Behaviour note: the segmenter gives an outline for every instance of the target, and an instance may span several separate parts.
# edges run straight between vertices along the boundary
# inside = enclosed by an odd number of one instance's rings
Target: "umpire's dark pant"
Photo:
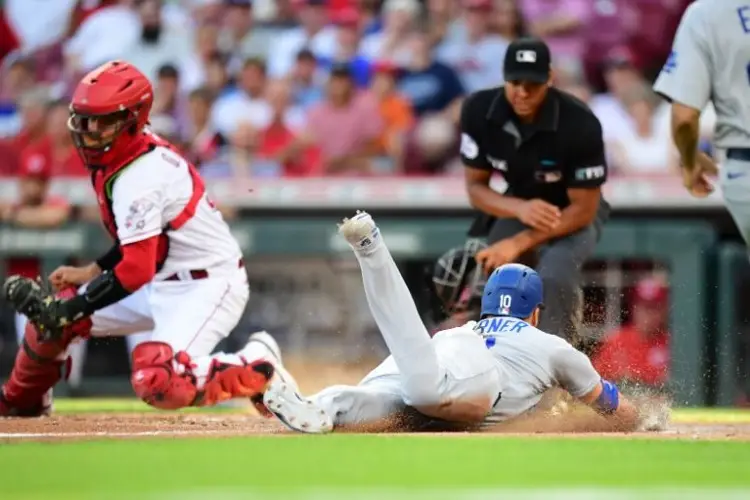
[[[541,315],[539,329],[565,338],[575,346],[580,342],[579,331],[581,327],[583,311],[583,293],[581,287],[581,269],[585,261],[591,256],[600,237],[602,228],[609,215],[609,207],[604,201],[600,206],[595,221],[590,225],[570,235],[544,243],[521,257],[518,261],[537,270],[543,281],[544,289],[544,309]],[[488,242],[492,244],[529,228],[516,219],[496,219],[488,234]]]

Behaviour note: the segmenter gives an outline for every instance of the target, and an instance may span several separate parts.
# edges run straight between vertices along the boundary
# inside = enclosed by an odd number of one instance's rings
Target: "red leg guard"
[[[132,365],[133,373],[131,379],[133,388],[137,396],[149,405],[162,409],[177,409],[192,405],[198,393],[195,379],[189,371],[179,375],[174,368],[174,351],[170,345],[162,342],[147,341],[139,344],[134,348],[132,355]]]
[[[87,318],[76,323],[66,330],[61,338],[53,341],[40,342],[36,328],[32,323],[28,323],[9,379],[0,391],[0,415],[35,416],[46,412],[45,403],[49,390],[69,372],[69,364],[60,357],[75,337],[89,337],[91,329],[91,320]],[[67,289],[57,293],[59,297],[67,298],[75,295],[76,289]]]
[[[150,341],[142,343],[135,347],[132,360],[133,374],[131,380],[136,395],[148,404],[161,409],[177,409],[188,406],[209,406],[235,397],[253,397],[264,392],[273,374],[273,365],[266,361],[259,361],[237,365],[227,364],[214,359],[202,390],[198,390],[196,377],[193,373],[189,355],[184,352],[175,353],[167,343]]]

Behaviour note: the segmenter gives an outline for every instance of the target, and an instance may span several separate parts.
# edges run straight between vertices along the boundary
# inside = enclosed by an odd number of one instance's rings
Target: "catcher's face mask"
[[[453,248],[441,256],[435,264],[432,277],[434,292],[444,312],[449,315],[466,310],[480,303],[486,279],[484,271],[475,261],[475,254],[486,247],[486,243],[476,239],[470,239],[461,247]]]
[[[84,149],[99,150],[104,150],[110,146],[118,135],[128,127],[135,123],[134,118],[130,116],[128,110],[101,116],[91,115],[90,116],[79,114],[71,110],[68,127],[73,136],[74,141],[77,147]]]

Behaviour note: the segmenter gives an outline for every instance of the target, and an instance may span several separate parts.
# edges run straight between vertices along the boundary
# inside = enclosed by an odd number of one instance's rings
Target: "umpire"
[[[540,325],[541,330],[561,336],[577,345],[582,312],[581,267],[593,252],[610,209],[600,192],[607,175],[601,123],[585,104],[571,95],[551,87],[551,58],[548,46],[539,38],[521,38],[510,44],[504,60],[505,85],[472,93],[464,102],[461,115],[461,155],[465,168],[466,187],[471,204],[480,212],[469,233],[473,237],[487,237],[490,247],[477,253],[477,260],[489,271],[508,262],[522,262],[535,267],[543,279],[545,308]],[[505,179],[508,188],[502,194],[489,187],[492,173],[500,173]]]

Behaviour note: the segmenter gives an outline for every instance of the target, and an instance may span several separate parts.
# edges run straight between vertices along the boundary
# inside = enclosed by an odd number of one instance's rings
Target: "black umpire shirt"
[[[600,187],[606,180],[608,171],[606,163],[601,123],[587,105],[572,95],[554,88],[550,88],[534,123],[522,123],[512,109],[505,96],[503,86],[476,92],[467,97],[462,107],[461,118],[461,159],[466,166],[493,171],[502,174],[507,184],[506,195],[524,199],[542,199],[563,209],[570,204],[567,188]],[[495,219],[492,215],[481,214],[474,223],[469,233],[473,237],[486,236]],[[608,210],[608,206],[602,197],[600,209]]]

